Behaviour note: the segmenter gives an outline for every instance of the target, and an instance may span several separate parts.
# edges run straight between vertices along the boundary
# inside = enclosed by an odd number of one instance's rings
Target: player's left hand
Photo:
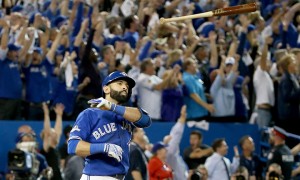
[[[97,99],[92,99],[88,101],[88,104],[91,104],[91,107],[95,108],[99,108],[103,110],[110,110],[111,108],[112,103],[102,97]]]

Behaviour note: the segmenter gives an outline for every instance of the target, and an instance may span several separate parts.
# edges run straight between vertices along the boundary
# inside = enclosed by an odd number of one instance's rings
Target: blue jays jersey
[[[80,113],[71,131],[69,140],[74,139],[82,140],[91,143],[110,143],[118,145],[123,149],[122,160],[123,161],[119,162],[105,153],[101,153],[88,156],[85,159],[85,166],[82,174],[93,176],[105,176],[119,174],[126,174],[128,170],[129,166],[129,143],[130,143],[133,126],[133,124],[114,112],[110,111],[106,111],[95,108],[89,108]]]

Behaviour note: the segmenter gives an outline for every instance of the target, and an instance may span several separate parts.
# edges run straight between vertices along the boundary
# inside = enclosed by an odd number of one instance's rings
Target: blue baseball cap
[[[11,10],[13,12],[22,12],[24,8],[22,5],[18,5],[14,6]]]
[[[104,81],[102,83],[102,87],[106,86],[114,81],[119,80],[125,80],[128,84],[131,90],[135,85],[135,81],[124,72],[116,71],[111,73],[104,79]]]
[[[200,33],[202,35],[204,35],[204,37],[208,37],[210,32],[210,31],[214,31],[215,29],[215,24],[211,23],[208,23],[203,25],[201,30]]]
[[[256,27],[254,25],[250,24],[249,23],[247,30],[248,28],[248,32],[250,32],[256,29]]]
[[[20,132],[22,133],[18,133],[16,138],[15,141],[17,143],[22,142],[22,138],[26,136],[29,136],[33,138],[33,139],[36,138],[36,134],[32,133],[28,133]]]
[[[152,152],[154,154],[159,150],[163,148],[166,148],[168,146],[165,144],[161,141],[158,142],[153,145]]]
[[[19,51],[21,48],[22,47],[14,44],[15,43],[11,43],[9,44],[8,45],[8,50],[11,51]]]
[[[39,47],[35,46],[33,49],[33,51],[39,53],[37,54],[42,54],[43,52],[43,50]]]
[[[59,28],[63,25],[65,21],[67,21],[68,18],[65,16],[59,15],[61,16],[56,17],[53,22],[53,26]]]

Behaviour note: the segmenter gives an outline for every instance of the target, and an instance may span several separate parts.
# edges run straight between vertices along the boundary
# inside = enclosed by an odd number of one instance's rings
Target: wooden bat
[[[169,18],[160,18],[160,22],[161,24],[169,22],[186,20],[198,18],[202,18],[216,16],[221,16],[234,15],[239,14],[252,12],[256,11],[258,7],[257,7],[256,3],[249,3],[247,4],[234,6],[223,8],[217,9],[215,10],[202,13],[184,16]]]

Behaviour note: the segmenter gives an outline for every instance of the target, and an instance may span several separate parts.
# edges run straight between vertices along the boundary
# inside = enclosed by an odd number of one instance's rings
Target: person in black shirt
[[[144,179],[148,179],[148,172],[147,168],[148,160],[145,154],[144,153],[145,147],[147,143],[144,138],[145,134],[144,130],[140,128],[135,128],[133,131],[132,140],[130,144],[130,164],[128,172],[125,178],[125,180]]]
[[[50,121],[49,110],[48,106],[46,103],[42,103],[42,105],[44,113],[44,129],[42,130],[41,137],[43,141],[43,147],[41,151],[41,152],[45,157],[50,167],[52,167],[53,171],[53,175],[52,180],[62,180],[62,178],[60,170],[60,158],[58,150],[56,148],[59,143],[60,138],[62,133],[62,117],[64,109],[64,106],[61,104],[57,104],[54,109],[54,110],[56,114],[56,120],[54,130],[51,126]]]
[[[258,180],[262,179],[262,174],[263,164],[260,160],[258,156],[255,154],[254,153],[255,147],[253,139],[249,136],[248,135],[244,136],[240,139],[239,144],[242,150],[242,153],[240,157],[240,166],[244,166],[248,171],[250,177],[256,177],[256,180]]]
[[[209,147],[209,146],[202,144],[202,135],[200,131],[192,131],[190,134],[190,146],[185,149],[184,152],[184,160],[188,166],[189,170],[195,170],[200,164],[204,164],[207,157],[209,157],[213,152],[212,148]]]
[[[285,130],[275,126],[271,131],[270,136],[270,144],[274,146],[273,147],[271,151],[268,155],[268,159],[267,166],[268,168],[271,164],[275,163],[279,164],[281,166],[283,177],[284,175],[284,180],[290,180],[291,178],[292,168],[293,170],[294,157],[291,152],[290,148],[285,144],[285,139],[287,136]]]
[[[70,125],[66,125],[63,130],[64,138],[65,136],[65,141],[59,148],[60,159],[60,163],[61,169],[64,169],[66,164],[67,159],[69,159],[70,158],[68,153],[67,150],[68,147],[67,142],[69,138],[70,131],[72,130],[72,126]]]

